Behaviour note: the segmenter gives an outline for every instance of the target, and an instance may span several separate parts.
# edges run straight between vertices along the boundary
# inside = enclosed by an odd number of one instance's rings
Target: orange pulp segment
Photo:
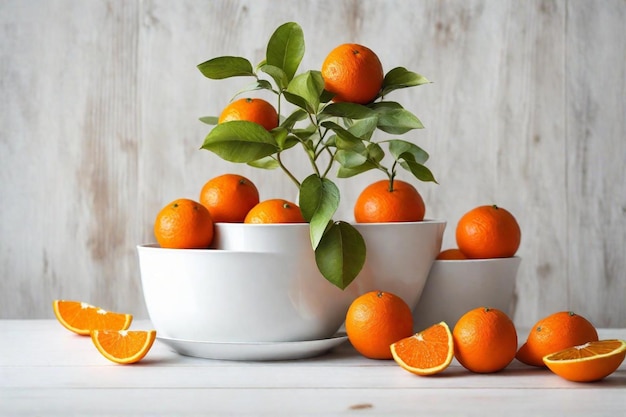
[[[543,357],[543,361],[552,372],[568,380],[578,382],[587,382],[600,380],[614,372],[624,360],[626,356],[626,340],[610,339],[608,340],[592,341],[581,345],[565,349],[555,353],[549,354]]]
[[[89,335],[91,330],[111,329],[112,330],[125,330],[129,328],[133,318],[131,314],[109,312],[103,309],[81,301],[59,300],[53,300],[53,306],[54,314],[58,320],[64,327],[73,332],[82,335]]]
[[[454,351],[453,336],[448,326],[445,322],[441,322],[411,336],[400,340],[394,343],[390,346],[394,360],[404,369],[412,373],[419,375],[430,375],[438,373],[446,369],[450,364],[454,356]]]
[[[152,346],[156,336],[156,330],[150,330],[146,331],[140,330],[135,331],[123,330],[116,331],[110,330],[93,330],[91,334],[92,341],[100,353],[108,359],[116,363],[123,364],[129,364],[137,362],[144,358]]]

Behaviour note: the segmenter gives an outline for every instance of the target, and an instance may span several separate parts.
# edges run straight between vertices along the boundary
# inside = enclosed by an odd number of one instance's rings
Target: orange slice
[[[611,340],[592,341],[581,345],[569,348],[544,356],[543,361],[552,372],[568,380],[578,382],[585,382],[596,381],[604,378],[614,372],[620,365],[626,357],[626,341],[622,340],[611,339]]]
[[[90,305],[84,302],[64,300],[54,300],[53,305],[54,313],[59,322],[66,328],[71,331],[81,335],[89,335],[91,330],[99,330],[103,329],[118,330],[125,330],[129,328],[133,317],[129,314],[109,312],[101,308]]]
[[[129,364],[137,362],[144,358],[152,346],[156,336],[156,330],[151,330],[145,331],[139,330],[135,331],[123,330],[116,331],[110,330],[93,330],[91,334],[92,341],[100,353],[108,359],[116,363],[125,364]]]
[[[390,346],[394,360],[404,369],[412,373],[419,375],[430,375],[438,373],[446,369],[450,364],[454,356],[454,351],[453,336],[448,326],[445,322],[441,322],[411,336],[400,340]]]

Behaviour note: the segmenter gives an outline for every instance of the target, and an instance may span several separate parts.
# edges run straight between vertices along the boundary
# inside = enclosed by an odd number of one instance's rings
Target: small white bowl
[[[445,321],[452,330],[460,317],[468,311],[481,306],[496,308],[511,316],[513,304],[517,272],[521,261],[519,256],[507,258],[455,260],[438,260],[434,261],[421,297],[413,313],[415,331],[420,331],[436,323]]]
[[[164,249],[154,245],[139,245],[138,251],[143,293],[149,315],[154,327],[161,336],[170,338],[209,342],[285,342],[323,339],[332,336],[343,323],[347,309],[356,295],[356,287],[342,291],[325,280],[317,270],[301,258],[268,252],[244,252],[207,249]]]

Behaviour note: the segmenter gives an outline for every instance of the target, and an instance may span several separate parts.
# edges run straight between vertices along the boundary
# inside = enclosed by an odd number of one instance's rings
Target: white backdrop
[[[272,30],[286,21],[296,21],[304,28],[307,50],[301,69],[319,69],[326,54],[341,42],[360,42],[377,52],[386,70],[402,65],[431,79],[432,84],[392,94],[419,117],[427,128],[408,135],[432,155],[428,164],[440,185],[415,183],[427,203],[427,217],[447,220],[444,247],[454,246],[453,229],[461,215],[477,205],[496,203],[516,215],[523,232],[514,321],[527,326],[546,314],[565,309],[575,310],[599,326],[626,326],[626,169],[626,2],[622,0],[445,1],[252,0],[246,1],[92,0],[0,0],[0,239],[0,318],[50,318],[53,298],[80,299],[111,309],[146,317],[139,278],[135,245],[152,240],[152,223],[159,208],[177,197],[196,198],[206,179],[231,171],[246,175],[258,185],[262,198],[295,198],[295,187],[278,171],[264,171],[227,163],[200,148],[208,127],[197,120],[199,116],[216,115],[245,80],[214,81],[203,78],[195,65],[218,55],[239,55],[259,63]],[[376,173],[339,182],[343,200],[339,216],[350,220],[352,205],[362,187],[381,176]]]

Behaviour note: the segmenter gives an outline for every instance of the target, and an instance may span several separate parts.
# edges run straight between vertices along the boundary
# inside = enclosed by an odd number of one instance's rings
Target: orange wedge
[[[592,341],[581,345],[569,348],[544,356],[543,361],[552,372],[568,380],[578,382],[587,382],[596,381],[604,378],[617,370],[620,365],[626,357],[626,341],[622,340],[611,339],[611,340]]]
[[[109,312],[101,308],[90,305],[84,302],[64,300],[54,300],[53,305],[54,313],[59,322],[66,328],[75,333],[82,335],[89,335],[91,330],[99,330],[103,329],[118,330],[125,330],[129,328],[133,317],[129,314]]]
[[[454,356],[453,336],[448,326],[445,322],[441,322],[411,336],[400,340],[394,343],[390,347],[394,360],[404,369],[412,373],[419,375],[432,375],[440,372],[446,369],[450,364]]]
[[[144,358],[152,346],[156,336],[156,331],[152,330],[144,331],[140,330],[136,331],[122,330],[117,331],[109,330],[93,330],[91,334],[92,341],[100,353],[108,359],[116,363],[123,364],[129,364],[137,362]]]

